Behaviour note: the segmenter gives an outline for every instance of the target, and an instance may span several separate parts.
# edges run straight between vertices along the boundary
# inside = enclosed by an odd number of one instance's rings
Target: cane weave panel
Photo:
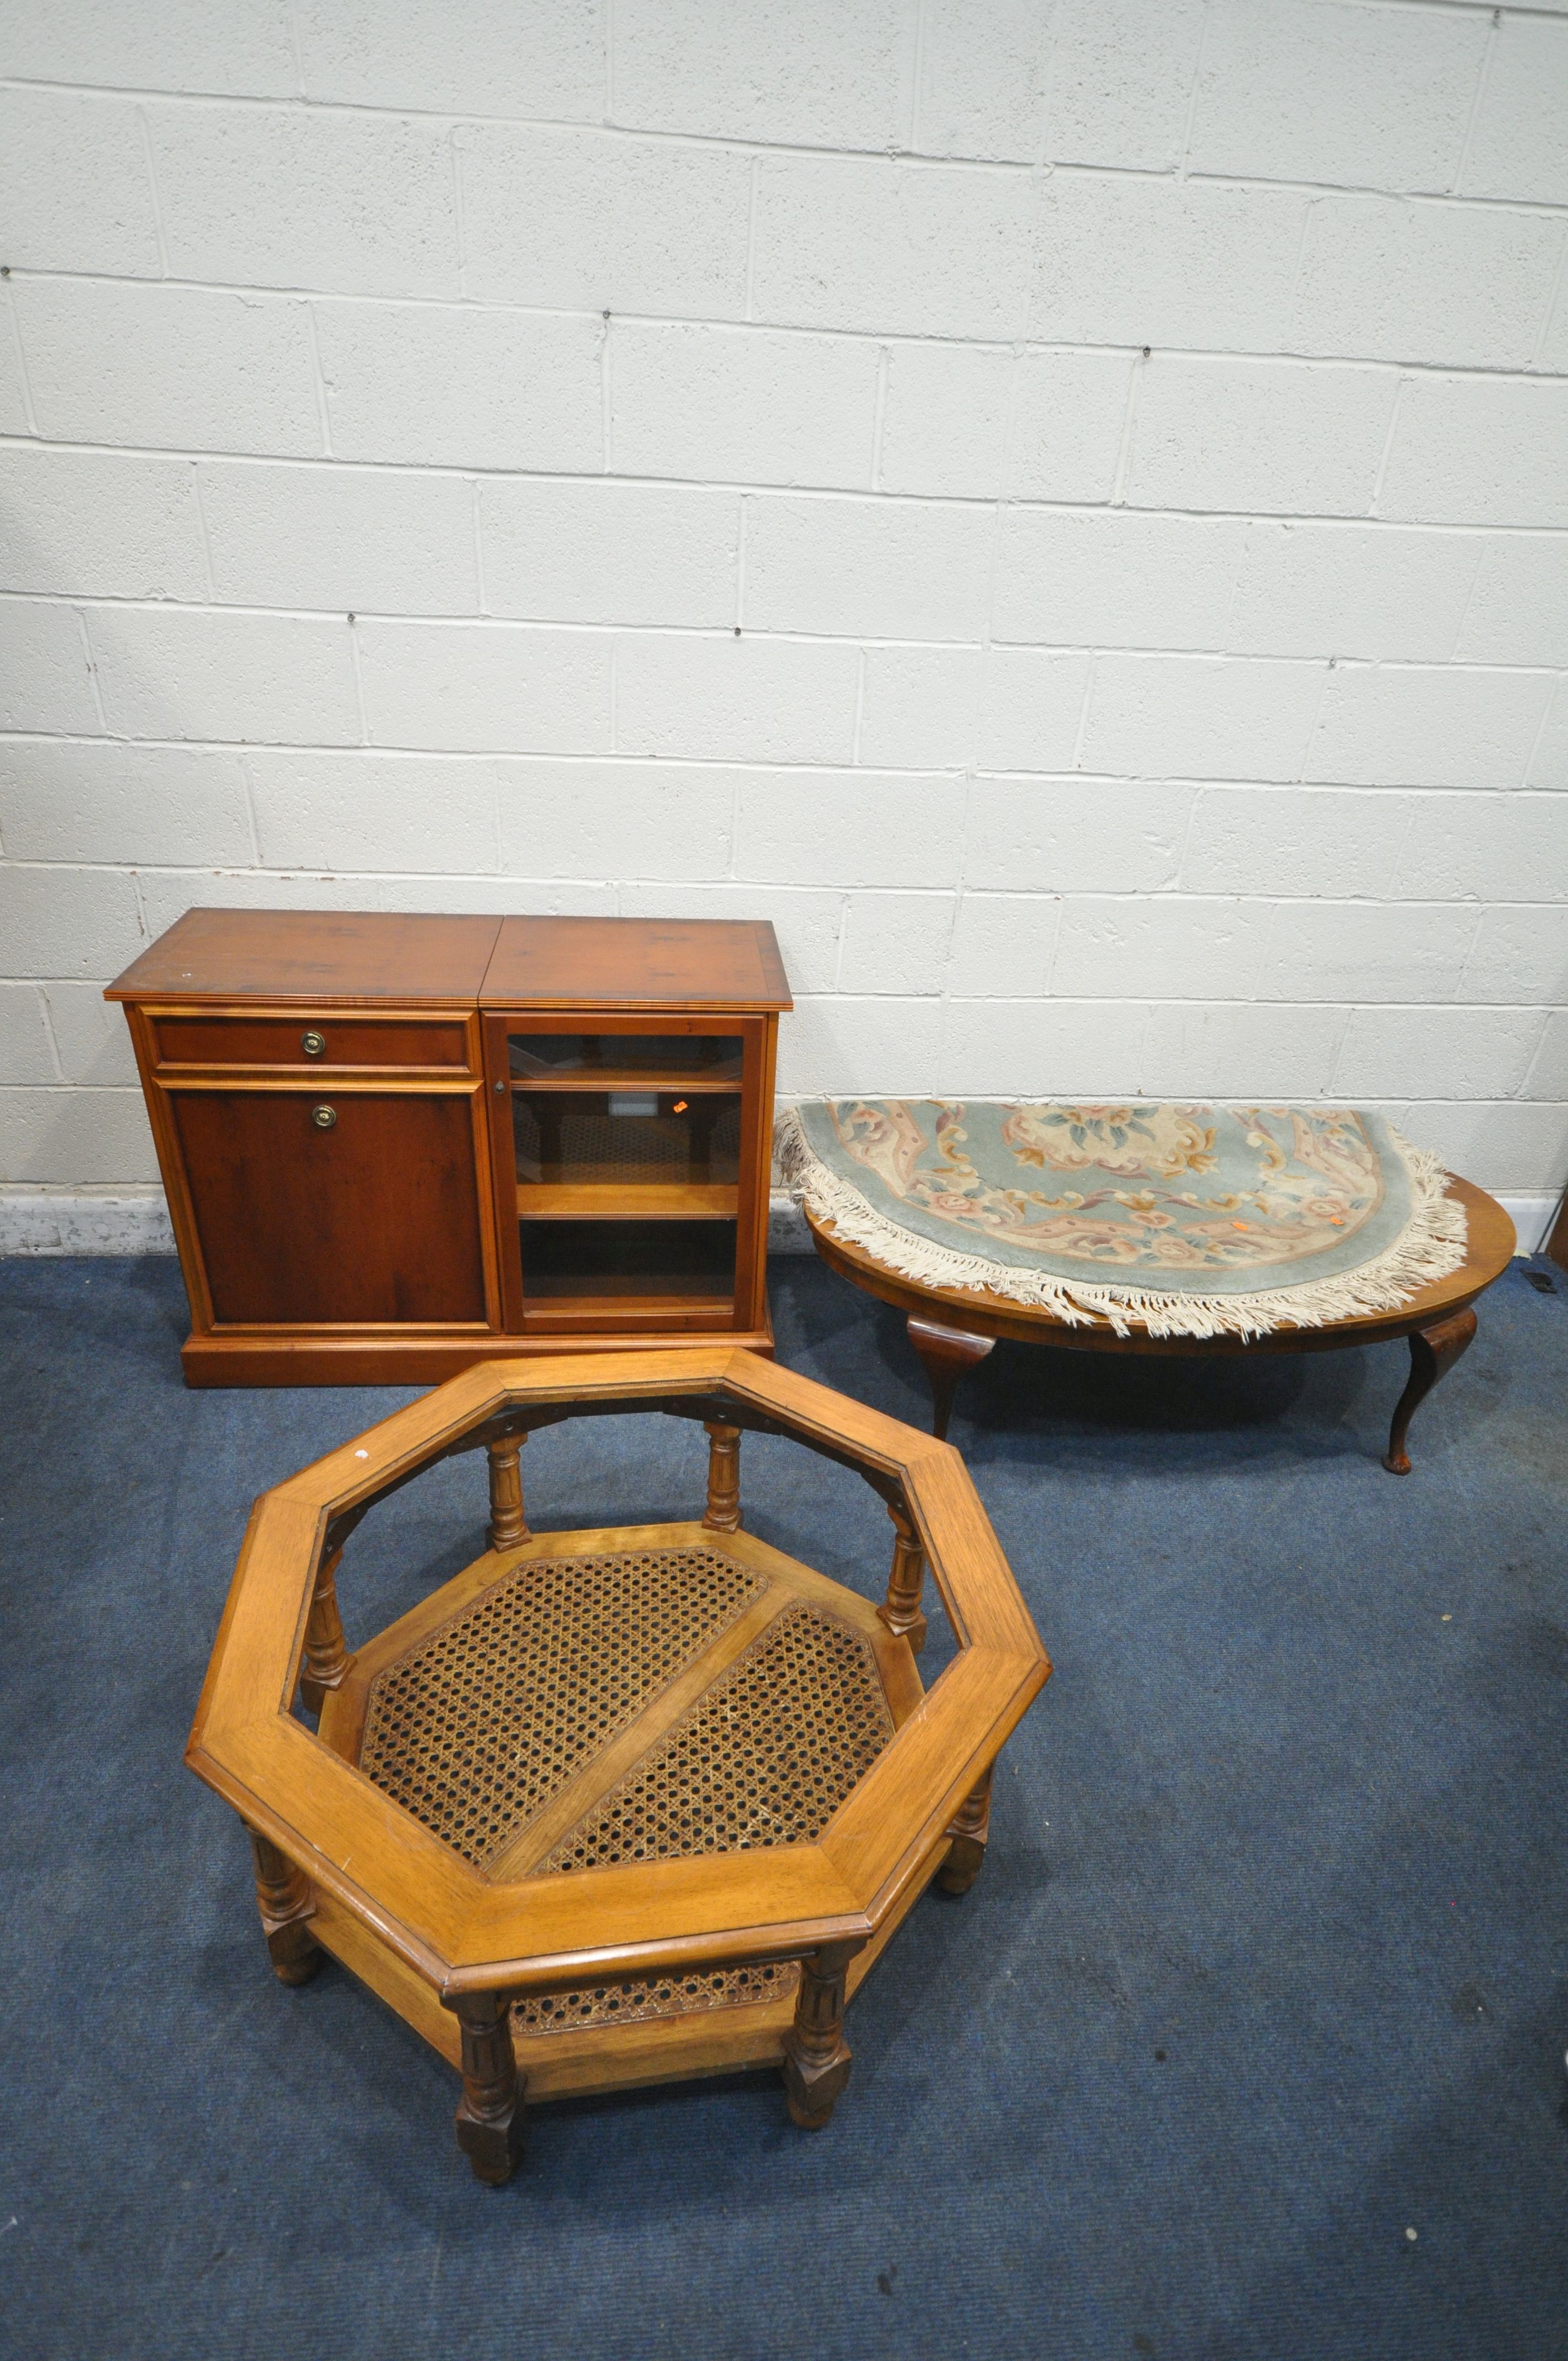
[[[711,1548],[693,1546],[527,1561],[469,1603],[425,1641],[379,1673],[370,1686],[359,1764],[361,1771],[469,1862],[481,1867],[665,1686],[764,1591],[766,1578]]]
[[[802,1604],[784,1612],[728,1669],[673,1730],[554,1848],[533,1873],[561,1872],[638,1861],[813,1842],[894,1734],[894,1726],[871,1646],[860,1633],[812,1608]]]
[[[576,2029],[674,2016],[705,2011],[764,2004],[793,1995],[800,1979],[796,1961],[762,1964],[584,1986],[561,1993],[526,1998],[512,2004],[513,2033],[525,2038]]]

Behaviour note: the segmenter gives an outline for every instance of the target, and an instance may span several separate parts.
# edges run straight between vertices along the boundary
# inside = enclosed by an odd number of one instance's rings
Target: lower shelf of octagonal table
[[[510,1883],[614,1864],[814,1841],[923,1694],[913,1653],[861,1598],[750,1535],[679,1523],[543,1535],[480,1558],[358,1652],[321,1716],[321,1737],[492,1882]],[[591,1985],[513,2004],[513,2036],[530,2101],[780,2063],[799,1973],[788,1961]],[[426,1986],[323,1894],[312,1933],[453,2063],[460,2063],[456,2022]],[[851,1998],[927,1880],[922,1879],[850,1969]],[[927,1875],[941,1867],[947,1839],[933,1850]]]

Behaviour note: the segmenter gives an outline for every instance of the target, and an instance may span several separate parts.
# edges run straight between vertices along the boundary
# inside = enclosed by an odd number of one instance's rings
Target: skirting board
[[[172,1255],[174,1245],[163,1192],[156,1184],[102,1185],[93,1187],[16,1183],[0,1185],[0,1257],[90,1255],[105,1256]],[[1538,1192],[1498,1199],[1515,1224],[1520,1254],[1539,1252],[1551,1228],[1559,1201],[1555,1195]],[[810,1235],[801,1213],[785,1192],[774,1191],[770,1203],[769,1250],[773,1256],[810,1253]]]
[[[76,1187],[56,1184],[0,1183],[0,1257],[173,1255],[174,1243],[163,1191],[156,1183]],[[810,1238],[803,1217],[786,1193],[775,1190],[770,1202],[769,1252],[778,1255],[810,1253]]]

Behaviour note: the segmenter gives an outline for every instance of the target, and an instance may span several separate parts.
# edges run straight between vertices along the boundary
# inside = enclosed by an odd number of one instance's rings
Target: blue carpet
[[[851,2014],[851,2090],[826,2132],[796,2134],[771,2074],[539,2110],[511,2187],[480,2189],[455,2149],[451,2072],[335,1965],[297,1993],[274,1982],[256,1925],[245,1842],[233,1817],[182,1770],[181,1751],[251,1496],[408,1398],[393,1390],[187,1394],[177,1367],[184,1302],[172,1262],[0,1265],[4,1389],[4,2141],[0,2160],[0,2351],[34,2356],[378,2361],[571,2356],[574,2361],[1046,2356],[1052,2361],[1421,2361],[1568,2353],[1568,1833],[1565,1828],[1568,1280],[1539,1293],[1517,1263],[1483,1303],[1479,1341],[1414,1422],[1414,1476],[1397,1482],[1377,1466],[1404,1347],[1251,1364],[1112,1361],[1001,1346],[961,1394],[954,1427],[1058,1669],[1003,1760],[987,1865],[970,1897],[923,1899]],[[545,1528],[697,1513],[702,1439],[678,1422],[642,1419],[554,1428],[524,1454],[531,1516]],[[396,1497],[351,1542],[341,1588],[350,1637],[378,1626],[477,1552],[483,1509],[478,1462],[461,1459]],[[923,1419],[922,1383],[895,1319],[810,1262],[774,1272],[780,1358],[896,1414]],[[892,1533],[872,1494],[780,1441],[745,1444],[747,1521],[767,1539],[878,1594]]]

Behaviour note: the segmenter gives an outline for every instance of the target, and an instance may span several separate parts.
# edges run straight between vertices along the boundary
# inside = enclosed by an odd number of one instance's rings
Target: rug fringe
[[[1402,1309],[1417,1292],[1461,1268],[1468,1246],[1464,1205],[1445,1193],[1448,1175],[1439,1158],[1387,1127],[1409,1172],[1413,1212],[1403,1234],[1379,1255],[1349,1272],[1286,1288],[1223,1296],[1155,1290],[1113,1282],[1080,1282],[1015,1268],[920,1237],[881,1213],[815,1154],[796,1110],[785,1109],[775,1129],[780,1170],[795,1200],[900,1276],[930,1287],[998,1294],[1077,1326],[1098,1314],[1124,1337],[1135,1323],[1156,1337],[1262,1336],[1284,1326],[1312,1327]]]

